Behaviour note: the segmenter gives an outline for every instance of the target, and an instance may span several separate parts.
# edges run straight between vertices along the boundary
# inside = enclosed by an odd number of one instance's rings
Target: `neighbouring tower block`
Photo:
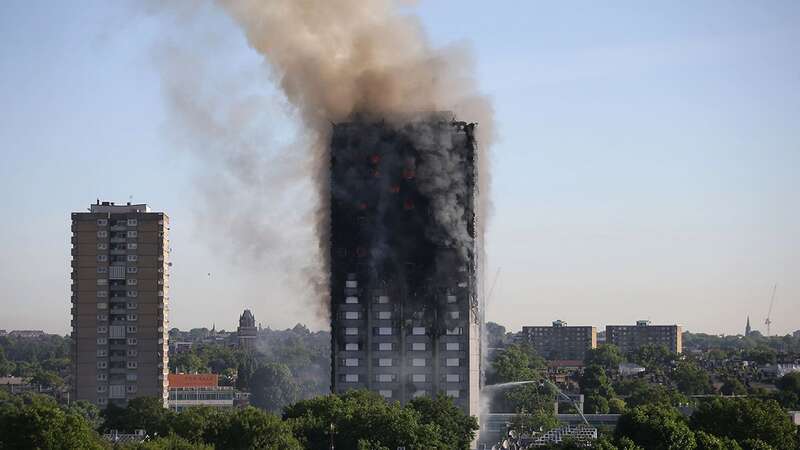
[[[168,216],[161,212],[151,212],[146,205],[119,205],[99,201],[86,212],[72,212],[72,338],[73,370],[72,389],[73,399],[89,401],[102,407],[109,403],[125,405],[129,399],[141,396],[153,396],[167,402],[169,273]]]
[[[476,271],[476,225],[475,208],[477,171],[474,124],[456,121],[450,116],[438,113],[400,123],[359,119],[334,125],[331,143],[330,180],[330,270],[332,345],[332,388],[334,392],[366,388],[380,393],[384,398],[405,402],[419,395],[449,395],[468,413],[478,415],[481,312],[478,307]]]

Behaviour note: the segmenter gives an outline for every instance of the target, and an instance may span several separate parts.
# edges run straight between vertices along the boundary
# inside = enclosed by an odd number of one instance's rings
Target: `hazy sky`
[[[594,2],[430,1],[413,7],[436,46],[467,43],[473,48],[480,88],[493,99],[500,139],[493,150],[493,213],[487,238],[490,280],[501,269],[487,317],[512,329],[562,319],[572,324],[623,324],[646,318],[656,323],[678,323],[692,331],[741,333],[748,313],[755,328],[763,328],[773,282],[778,284],[772,332],[786,333],[800,328],[800,5],[795,1],[615,2],[612,9]],[[237,194],[234,183],[214,175],[224,143],[203,144],[203,136],[189,136],[167,101],[165,67],[180,71],[188,54],[187,87],[201,78],[204,102],[226,106],[228,92],[256,92],[255,111],[248,118],[248,143],[273,155],[282,131],[295,126],[284,102],[276,98],[266,69],[224,13],[208,7],[175,20],[125,2],[7,0],[0,3],[0,231],[3,254],[0,263],[0,329],[31,328],[63,333],[69,329],[69,212],[84,210],[94,199],[145,202],[171,216],[173,258],[171,325],[183,328],[201,326],[234,327],[242,308],[249,307],[264,326],[285,327],[301,321],[319,329],[326,321],[294,291],[294,256],[313,243],[308,228],[296,227],[304,214],[302,189],[290,195],[275,189]],[[230,230],[222,218],[209,227],[208,195],[229,200],[229,209],[258,216],[251,229]],[[259,249],[225,250],[231,234],[292,227]],[[267,180],[282,188],[281,166],[272,166]],[[287,198],[297,201],[298,216],[287,220]],[[215,214],[226,218],[227,208],[217,207]]]

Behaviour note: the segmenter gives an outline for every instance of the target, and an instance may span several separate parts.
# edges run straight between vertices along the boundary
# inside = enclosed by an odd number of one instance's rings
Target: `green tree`
[[[711,388],[711,381],[708,373],[693,362],[687,361],[680,361],[672,374],[672,377],[676,384],[679,391],[684,394],[688,395],[703,394],[710,392]]]
[[[607,372],[616,371],[618,370],[619,364],[623,362],[623,358],[618,347],[612,344],[603,344],[594,349],[588,350],[584,359],[584,365],[589,366],[594,365],[603,367]]]
[[[251,378],[250,383],[251,396],[250,400],[252,405],[266,410],[272,412],[280,412],[282,408],[298,399],[299,389],[290,370],[285,364],[273,363],[268,363],[255,371]]]
[[[141,443],[128,445],[120,448],[128,450],[215,450],[212,445],[196,442],[192,442],[175,435],[171,435],[166,437],[158,437]]]
[[[531,413],[554,413],[557,390],[549,383],[542,382],[540,383],[529,383],[506,389],[501,391],[500,395],[491,399],[493,410],[520,413],[526,412]]]
[[[15,371],[16,365],[11,361],[6,358],[4,349],[0,346],[0,376],[7,376],[11,374]]]
[[[670,369],[672,365],[677,359],[678,355],[670,351],[664,345],[646,345],[639,348],[630,354],[630,359],[634,362],[646,368],[648,372],[655,373],[667,373]]]
[[[36,395],[27,395],[20,401],[13,402],[5,401],[0,404],[0,449],[38,449],[57,450],[80,449],[104,449],[101,439],[82,416],[62,410],[51,397]]]
[[[709,433],[702,431],[695,432],[695,437],[697,444],[697,450],[742,450],[742,447],[735,441],[728,438],[721,438]]]
[[[514,344],[507,347],[502,351],[497,354],[492,362],[492,371],[489,375],[491,384],[510,382],[536,380],[541,378],[540,372],[545,368],[545,362],[535,351],[531,346],[524,344],[525,345]]]
[[[340,395],[330,395],[301,401],[287,407],[284,415],[304,449],[313,450],[327,450],[332,439],[335,448],[352,449],[358,448],[359,442],[369,438],[371,445],[393,449],[398,447],[436,449],[455,449],[455,443],[445,443],[439,438],[443,430],[435,423],[422,424],[420,413],[410,407],[402,408],[398,402],[387,402],[374,392],[364,391],[350,391]]]
[[[710,401],[702,403],[691,417],[692,428],[723,437],[730,438],[742,443],[748,439],[758,439],[778,450],[789,450],[794,449],[796,428],[778,403],[772,400],[763,400],[752,398],[716,398]]]
[[[744,384],[741,383],[738,378],[731,376],[725,376],[721,378],[722,384],[720,388],[720,392],[725,395],[742,395],[747,394],[747,389]]]
[[[613,414],[621,414],[625,412],[627,405],[625,401],[618,397],[615,397],[608,400],[609,412]]]
[[[70,403],[66,408],[66,412],[69,413],[81,416],[85,419],[92,429],[96,430],[101,428],[103,421],[99,408],[94,404],[84,400],[78,400]]]
[[[166,436],[172,431],[171,424],[176,413],[164,408],[161,398],[151,397],[138,397],[129,401],[125,408],[111,404],[101,413],[104,420],[103,430],[117,430],[121,432],[133,432],[141,428],[151,435]]]
[[[407,407],[419,413],[420,423],[438,425],[441,441],[452,444],[459,449],[469,448],[470,444],[479,428],[475,417],[467,415],[453,402],[452,398],[442,395],[433,398],[427,397],[420,397],[412,400]]]
[[[696,442],[692,431],[687,424],[685,420],[676,409],[663,405],[644,405],[632,409],[620,416],[615,432],[616,439],[620,439],[624,437],[631,439],[635,444],[650,450],[691,450],[696,448]]]
[[[634,407],[649,404],[661,404],[675,406],[687,403],[688,399],[684,396],[675,390],[658,384],[649,383],[642,379],[633,379],[631,380],[624,380],[615,384],[615,392],[624,397],[628,407]]]
[[[171,423],[171,427],[173,432],[180,437],[194,443],[211,442],[219,432],[219,427],[225,420],[225,415],[231,413],[228,411],[221,411],[212,407],[200,406],[186,409],[175,415]]]
[[[211,442],[219,449],[232,449],[299,450],[303,448],[298,441],[292,434],[290,426],[279,418],[256,408],[249,407],[223,416],[224,420],[216,430]]]
[[[553,411],[544,411],[540,410],[529,413],[525,412],[513,416],[510,423],[511,428],[520,432],[545,432],[559,427],[560,423]]]

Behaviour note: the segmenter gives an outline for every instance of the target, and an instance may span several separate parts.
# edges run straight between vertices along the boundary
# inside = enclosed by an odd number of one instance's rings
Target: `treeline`
[[[0,336],[0,376],[14,376],[31,379],[33,383],[46,388],[59,388],[64,386],[68,381],[70,369],[70,338],[56,335],[47,335],[39,338],[16,338],[9,336]]]
[[[279,412],[285,405],[328,393],[330,389],[330,333],[325,331],[312,332],[303,325],[299,324],[292,328],[284,330],[262,330],[254,348],[248,349],[217,343],[197,343],[190,350],[173,355],[170,359],[170,372],[213,373],[220,375],[220,383],[251,392],[251,401],[253,405],[272,412]]]
[[[287,406],[280,417],[256,408],[222,410],[205,407],[190,408],[179,413],[164,408],[157,398],[140,398],[131,400],[126,408],[109,407],[101,413],[93,406],[84,402],[68,407],[60,406],[48,397],[37,395],[14,397],[0,392],[0,449],[35,448],[51,450],[111,448],[112,444],[100,437],[101,433],[110,431],[129,432],[144,428],[150,438],[147,442],[136,444],[115,444],[113,448],[132,449],[169,449],[173,450],[214,448],[225,449],[325,450],[331,448],[374,450],[385,450],[403,447],[410,449],[460,450],[468,447],[477,429],[477,419],[467,416],[447,397],[415,399],[405,406],[387,402],[377,394],[364,391],[354,391],[341,395],[329,395],[301,401]]]

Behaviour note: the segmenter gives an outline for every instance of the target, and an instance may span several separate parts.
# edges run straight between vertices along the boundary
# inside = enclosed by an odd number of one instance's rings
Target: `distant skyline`
[[[743,334],[747,315],[762,334],[773,284],[778,285],[772,317],[773,335],[800,330],[800,68],[800,3],[729,1],[650,3],[623,1],[610,6],[587,2],[483,2],[421,1],[402,10],[418,16],[436,47],[462,43],[472,47],[479,86],[493,99],[499,138],[492,151],[492,215],[489,219],[487,285],[500,273],[486,316],[512,330],[562,319],[573,325],[631,324],[642,318],[657,324],[678,323],[691,332]],[[269,73],[229,18],[212,6],[171,18],[130,2],[12,0],[0,3],[0,208],[3,257],[0,261],[0,329],[37,329],[64,334],[69,330],[70,212],[84,210],[95,200],[142,202],[170,215],[173,265],[170,326],[234,328],[243,309],[250,308],[261,325],[284,329],[300,322],[316,330],[328,326],[323,311],[308,303],[309,289],[299,284],[305,249],[312,248],[307,186],[286,184],[285,173],[302,151],[286,140],[297,123],[286,103],[276,96]],[[207,107],[218,105],[243,133],[215,143],[193,131],[175,112],[169,82],[183,83]],[[255,166],[265,190],[242,193],[220,168],[239,163],[224,152],[243,143],[272,155],[286,145],[286,165]],[[260,235],[251,248],[229,248],[233,233]],[[231,214],[253,215],[248,228],[225,229]]]

